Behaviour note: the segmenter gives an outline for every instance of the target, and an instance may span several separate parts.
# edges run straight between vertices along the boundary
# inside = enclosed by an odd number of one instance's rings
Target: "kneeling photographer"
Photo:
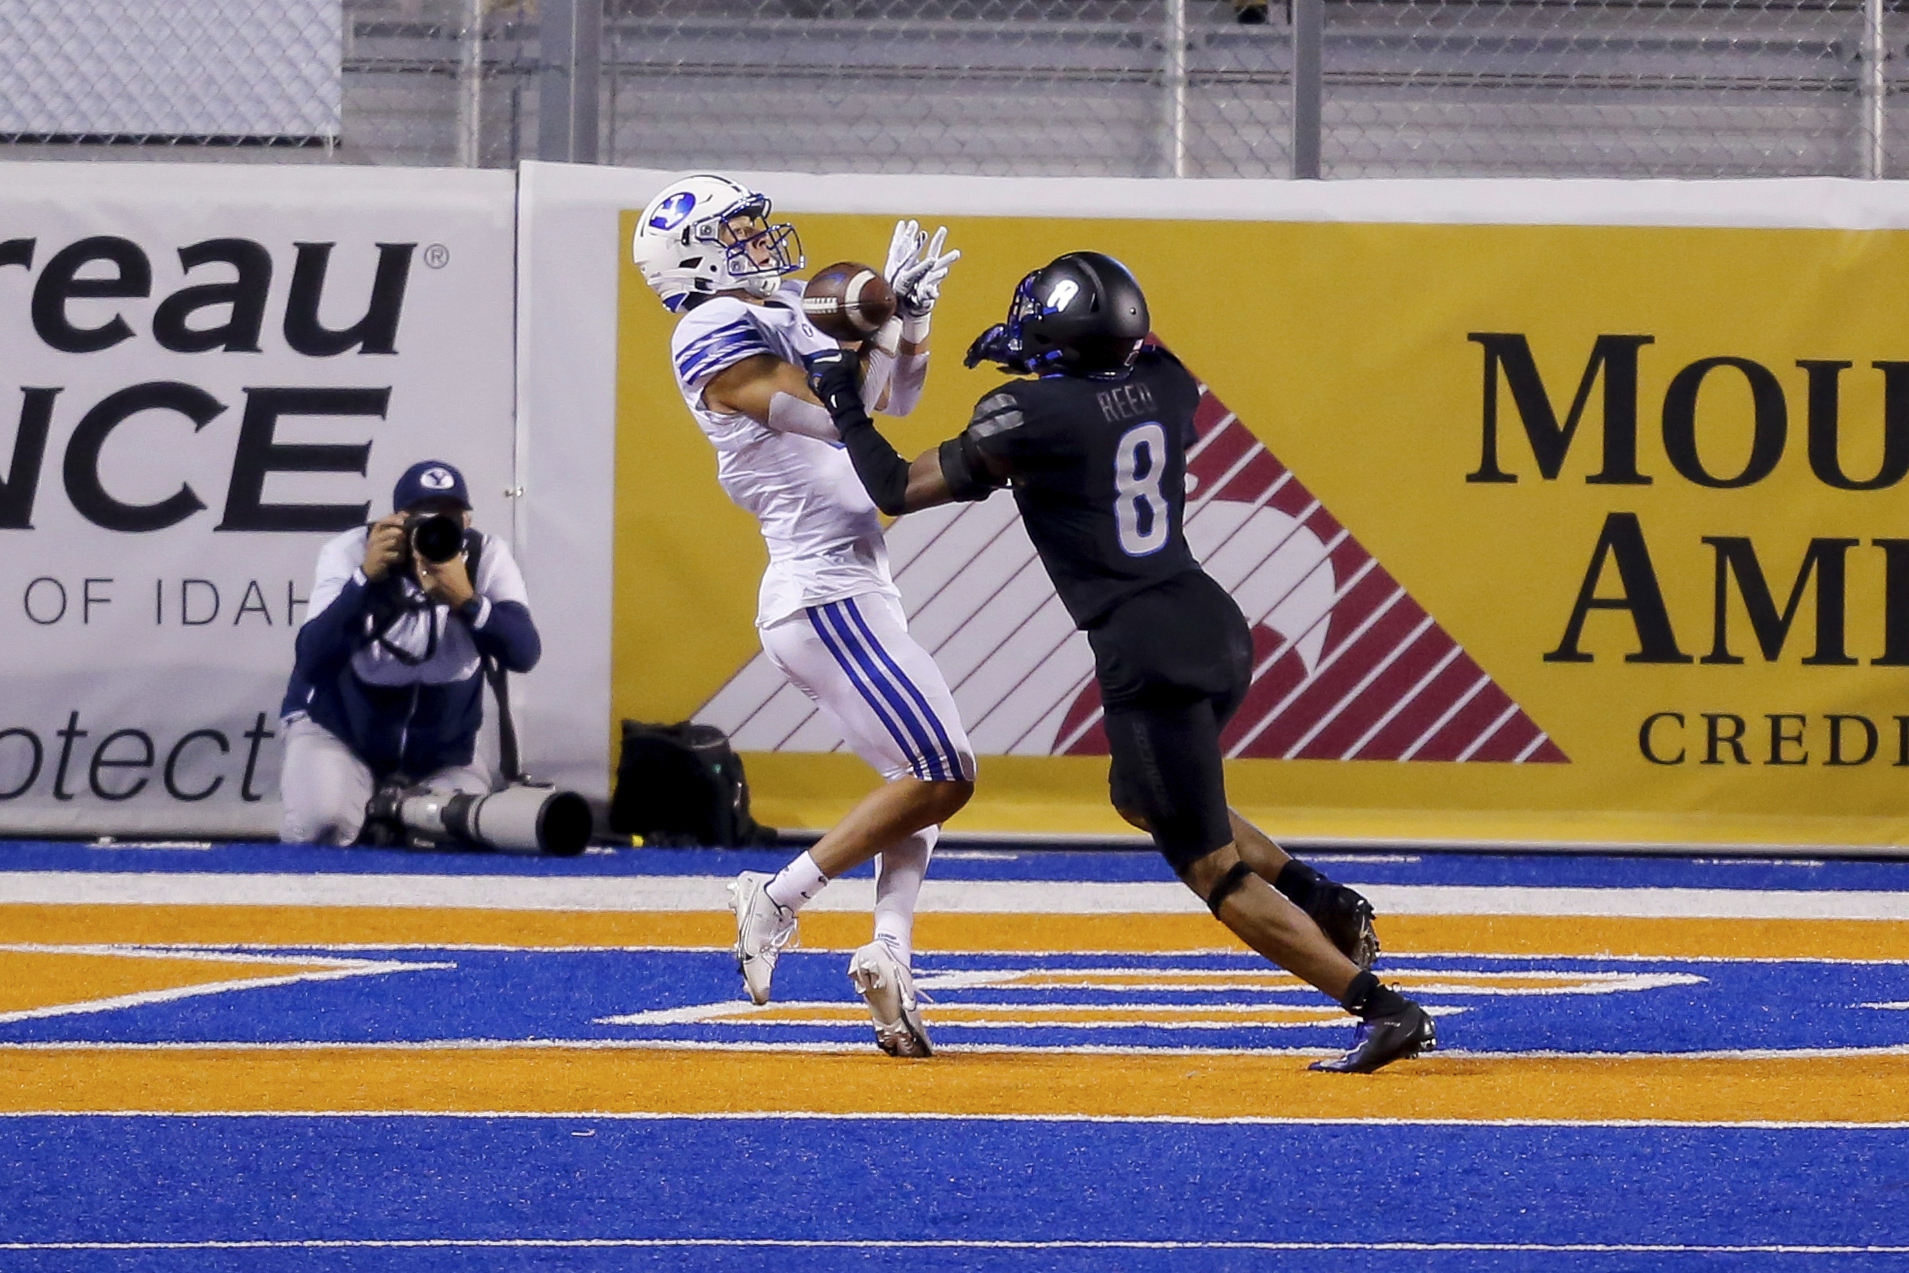
[[[531,617],[522,576],[504,540],[470,529],[469,489],[456,467],[426,460],[408,469],[394,488],[394,514],[330,540],[320,552],[308,619],[296,637],[296,659],[283,707],[286,743],[281,781],[283,841],[343,845],[419,838],[511,849],[580,852],[589,834],[589,811],[581,796],[510,785],[494,793],[490,773],[475,754],[489,669],[502,689],[502,672],[528,672],[541,656],[541,640]],[[510,738],[507,713],[500,713],[500,733]],[[506,745],[506,769],[515,764]]]

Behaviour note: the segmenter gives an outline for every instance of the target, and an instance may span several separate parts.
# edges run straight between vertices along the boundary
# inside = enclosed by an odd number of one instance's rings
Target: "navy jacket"
[[[442,769],[471,764],[484,709],[483,658],[487,656],[510,672],[529,672],[541,655],[541,641],[530,616],[521,574],[504,541],[480,534],[474,600],[458,610],[429,602],[413,580],[392,578],[372,585],[360,569],[369,528],[359,528],[329,541],[321,551],[309,618],[297,634],[295,663],[281,713],[288,721],[304,715],[348,744],[379,780],[398,776],[417,782]]]

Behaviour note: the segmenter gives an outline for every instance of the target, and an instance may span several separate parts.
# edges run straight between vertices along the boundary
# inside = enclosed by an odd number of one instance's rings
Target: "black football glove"
[[[858,355],[846,350],[822,352],[805,358],[812,390],[828,409],[857,474],[877,507],[892,516],[904,512],[910,467],[877,430],[862,401]]]
[[[812,390],[839,425],[844,416],[859,416],[866,418],[866,410],[861,398],[859,355],[849,350],[834,350],[811,355],[804,359]]]
[[[1010,335],[1006,324],[996,324],[977,336],[970,346],[964,358],[964,366],[971,368],[984,361],[995,363],[1021,373],[1026,370],[1021,342]]]

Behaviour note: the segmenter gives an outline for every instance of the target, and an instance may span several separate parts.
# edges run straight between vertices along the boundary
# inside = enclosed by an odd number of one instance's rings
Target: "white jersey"
[[[777,294],[762,306],[724,295],[707,300],[680,319],[671,342],[672,364],[687,407],[718,453],[718,480],[732,500],[757,518],[771,558],[759,592],[758,627],[767,627],[802,610],[873,592],[899,598],[890,574],[880,518],[841,444],[773,430],[745,415],[713,412],[703,401],[703,391],[715,374],[749,357],[768,354],[802,367],[804,356],[837,349],[839,344],[816,329],[800,311],[801,282],[786,279]]]

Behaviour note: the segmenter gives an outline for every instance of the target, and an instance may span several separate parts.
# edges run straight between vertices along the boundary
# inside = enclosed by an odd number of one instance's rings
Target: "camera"
[[[440,566],[466,552],[466,531],[462,518],[446,513],[415,512],[406,514],[401,528],[403,533],[402,547],[397,566],[400,574],[410,574],[419,560]],[[374,528],[379,524],[374,522],[367,525]]]
[[[407,515],[404,525],[405,540],[410,556],[434,564],[444,564],[464,552],[465,529],[461,519],[445,513],[415,513]]]
[[[536,853],[552,856],[573,856],[583,853],[593,830],[593,817],[588,801],[577,793],[549,787],[516,784],[482,795],[389,787],[379,790],[367,805],[367,820],[378,825],[374,842],[403,843],[406,839],[437,845],[487,848],[505,852]]]

